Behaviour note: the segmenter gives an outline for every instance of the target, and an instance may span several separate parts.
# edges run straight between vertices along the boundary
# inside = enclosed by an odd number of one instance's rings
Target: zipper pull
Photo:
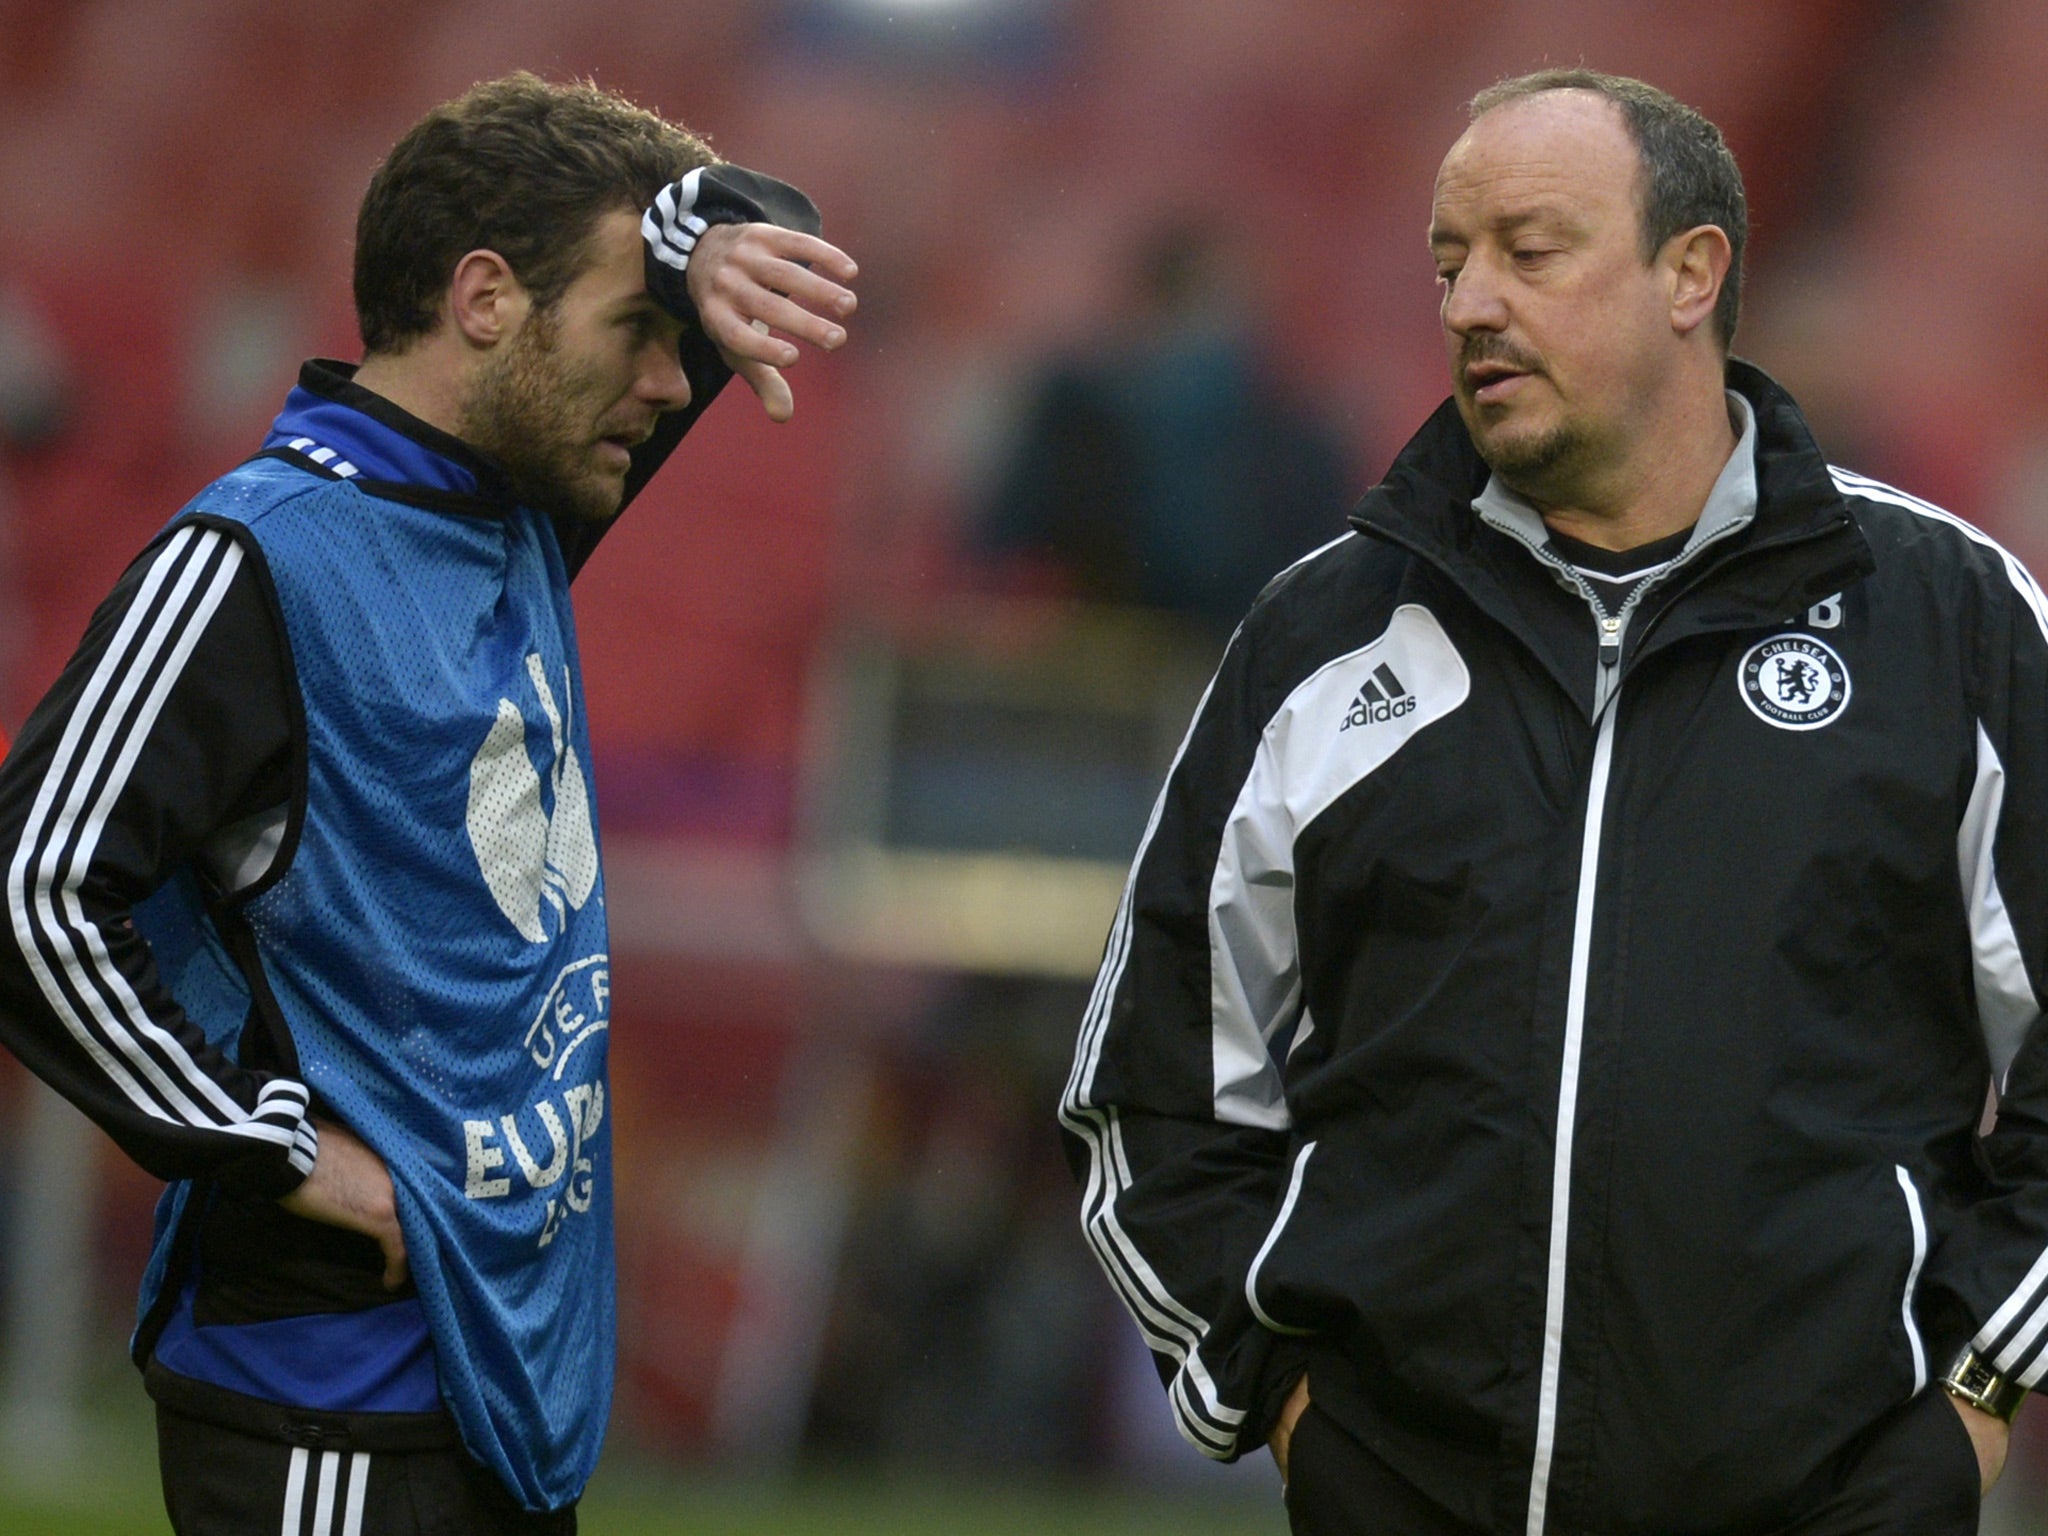
[[[1599,657],[1602,667],[1610,669],[1618,666],[1621,653],[1621,619],[1614,617],[1604,617],[1599,620],[1600,635]]]

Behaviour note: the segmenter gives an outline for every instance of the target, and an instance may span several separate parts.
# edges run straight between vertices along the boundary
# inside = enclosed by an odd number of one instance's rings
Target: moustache
[[[1458,369],[1461,376],[1472,366],[1482,363],[1498,363],[1522,373],[1539,373],[1543,371],[1540,358],[1500,336],[1488,333],[1476,333],[1467,337],[1461,346],[1458,359]]]
[[[636,448],[651,438],[656,429],[656,423],[631,420],[608,425],[601,423],[596,436],[597,441],[624,440],[628,446]]]

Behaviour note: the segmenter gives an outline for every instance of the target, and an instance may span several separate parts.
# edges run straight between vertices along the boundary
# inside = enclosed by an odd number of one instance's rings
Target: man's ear
[[[1688,335],[1712,317],[1732,262],[1732,247],[1725,232],[1717,225],[1702,225],[1673,236],[1666,244],[1662,257],[1667,273],[1673,329],[1681,336]]]
[[[508,262],[494,251],[479,248],[464,255],[456,266],[448,293],[449,314],[457,331],[470,345],[487,350],[516,332],[532,305],[529,293],[514,274]]]

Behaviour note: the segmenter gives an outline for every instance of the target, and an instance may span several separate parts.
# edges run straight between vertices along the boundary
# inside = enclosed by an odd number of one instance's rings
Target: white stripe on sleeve
[[[253,1111],[244,1109],[194,1060],[183,1042],[152,1018],[113,961],[99,928],[87,917],[79,896],[112,808],[126,787],[156,719],[245,558],[239,543],[219,530],[187,527],[175,533],[158,554],[70,715],[10,863],[7,893],[12,930],[47,1002],[88,1056],[132,1104],[154,1118],[291,1146],[307,1107],[304,1086],[280,1080],[267,1086]]]
[[[1980,1027],[1984,1034],[1993,1080],[2002,1089],[2009,1068],[2042,1012],[2026,968],[2016,930],[1997,883],[1994,854],[2006,784],[2004,768],[1988,734],[1980,722],[1977,727],[1975,782],[1957,833],[1959,873],[1970,926],[1974,982]]]

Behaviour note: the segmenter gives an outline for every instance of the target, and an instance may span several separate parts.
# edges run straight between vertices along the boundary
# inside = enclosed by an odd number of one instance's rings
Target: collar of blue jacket
[[[507,474],[493,459],[354,382],[355,365],[326,359],[307,361],[263,444],[263,452],[299,457],[340,478],[357,479],[383,492],[408,491],[407,501],[429,497],[449,510],[502,514],[517,503]]]

